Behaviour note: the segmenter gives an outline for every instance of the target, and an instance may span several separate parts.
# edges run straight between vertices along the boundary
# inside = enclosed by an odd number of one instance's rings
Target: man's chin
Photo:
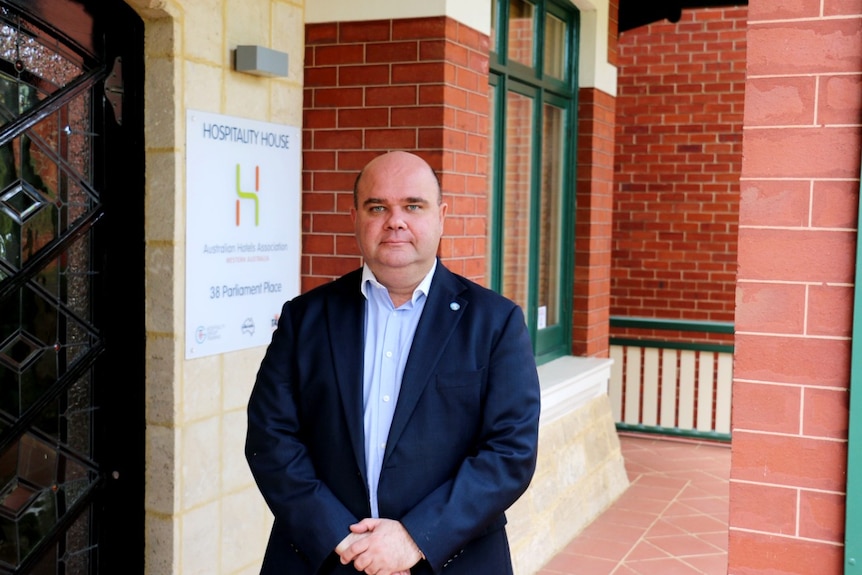
[[[378,260],[378,266],[388,269],[401,269],[409,267],[416,264],[416,260],[405,258],[382,258]]]
[[[394,270],[399,269],[425,267],[426,263],[414,253],[391,253],[380,254],[375,259],[376,267]],[[427,262],[427,266],[430,268],[431,262]]]

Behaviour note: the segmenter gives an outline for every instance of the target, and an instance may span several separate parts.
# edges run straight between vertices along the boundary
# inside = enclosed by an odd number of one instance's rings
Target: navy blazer
[[[411,569],[412,574],[448,573],[470,575],[502,575],[512,571],[503,512],[527,489],[535,469],[541,392],[528,332],[521,309],[508,299],[449,271],[439,261],[407,362],[382,465],[378,493],[380,517],[400,520],[427,558]],[[287,575],[357,574],[353,565],[341,566],[333,549],[348,533],[348,526],[370,515],[364,453],[362,396],[365,299],[360,290],[361,268],[286,302],[258,373],[248,406],[248,429],[245,452],[253,476],[275,519],[261,573]]]

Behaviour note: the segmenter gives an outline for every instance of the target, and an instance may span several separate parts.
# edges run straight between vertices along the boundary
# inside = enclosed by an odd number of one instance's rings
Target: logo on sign
[[[245,203],[253,202],[254,212],[254,218],[255,226],[259,226],[259,201],[258,194],[260,187],[260,170],[259,166],[255,166],[255,185],[254,192],[243,191],[241,184],[241,167],[239,163],[236,166],[236,192],[238,197],[236,201],[236,227],[240,226],[241,218],[241,200],[249,200]]]

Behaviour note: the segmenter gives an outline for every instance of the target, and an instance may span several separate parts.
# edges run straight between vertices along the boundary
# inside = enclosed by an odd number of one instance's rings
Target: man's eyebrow
[[[370,197],[363,201],[363,206],[374,205],[384,205],[393,203],[410,204],[428,204],[429,202],[426,198],[420,197],[409,197],[403,198],[395,202],[393,202],[379,198]]]

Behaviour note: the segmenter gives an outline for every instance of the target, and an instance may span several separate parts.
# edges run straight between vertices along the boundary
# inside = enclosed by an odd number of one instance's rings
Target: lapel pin
[[[452,311],[456,311],[460,309],[460,304],[459,304],[456,302],[451,302],[449,307]]]

